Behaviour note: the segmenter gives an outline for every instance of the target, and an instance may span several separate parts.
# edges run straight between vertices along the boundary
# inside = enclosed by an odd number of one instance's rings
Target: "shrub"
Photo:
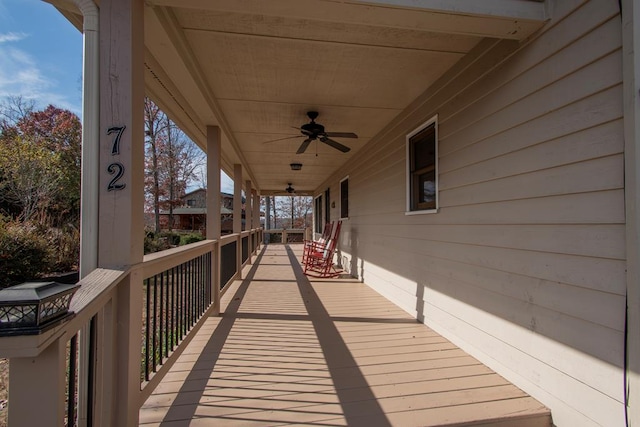
[[[164,232],[160,233],[160,238],[165,238],[167,242],[170,246],[176,246],[180,245],[180,236],[178,233],[168,232]]]
[[[62,228],[51,228],[47,231],[46,236],[51,257],[51,261],[50,270],[57,272],[65,272],[74,271],[78,269],[80,247],[80,235],[79,230],[75,227],[70,225]]]
[[[166,238],[161,237],[152,231],[146,231],[144,241],[144,253],[147,254],[162,251],[170,248]]]
[[[181,236],[180,239],[180,246],[189,244],[201,241],[205,239],[201,234],[197,233],[189,233],[191,234],[186,234]]]
[[[45,236],[45,231],[39,225],[25,224],[0,220],[0,289],[37,278],[43,274],[51,272],[51,250],[50,245]]]

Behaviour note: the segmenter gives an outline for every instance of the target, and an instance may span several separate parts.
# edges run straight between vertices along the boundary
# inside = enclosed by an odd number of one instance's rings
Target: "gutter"
[[[80,278],[85,277],[98,266],[98,237],[99,151],[99,11],[94,0],[73,0],[83,15],[83,87],[82,110],[82,162],[81,179],[80,264]]]
[[[99,186],[100,127],[99,64],[99,9],[93,0],[73,0],[83,16],[83,74],[82,119],[81,180],[80,254],[79,271],[81,280],[98,267]],[[92,392],[91,369],[90,355],[91,351],[91,326],[87,325],[81,329],[79,342],[78,401],[77,426],[84,427],[90,425],[94,417]]]

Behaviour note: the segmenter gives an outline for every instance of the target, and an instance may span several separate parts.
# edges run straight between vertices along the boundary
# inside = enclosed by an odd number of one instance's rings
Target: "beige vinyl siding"
[[[617,2],[570,0],[550,3],[552,19],[540,33],[519,47],[510,41],[485,40],[443,77],[321,188],[331,185],[332,198],[337,197],[340,178],[349,174],[350,195],[349,218],[343,225],[339,256],[346,270],[480,359],[551,408],[554,421],[558,426],[619,425],[624,424],[623,385],[625,281],[624,168],[622,114],[621,28]],[[439,213],[405,216],[406,196],[405,136],[436,113],[439,119]]]

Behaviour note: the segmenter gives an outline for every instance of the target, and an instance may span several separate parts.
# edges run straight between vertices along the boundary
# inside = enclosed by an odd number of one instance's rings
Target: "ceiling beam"
[[[160,7],[153,7],[153,11],[166,32],[174,47],[180,56],[191,77],[198,87],[212,112],[218,121],[218,125],[228,140],[244,169],[256,188],[260,188],[258,182],[242,152],[231,128],[219,104],[207,82],[205,75],[200,67],[190,46],[180,26],[178,25],[177,20],[170,8]]]
[[[384,27],[484,37],[521,40],[529,36],[540,28],[548,18],[546,8],[547,3],[527,0],[350,0],[271,0],[267,2],[259,0],[146,0],[151,5],[176,7],[303,19],[349,24],[360,24]]]
[[[545,1],[538,0],[484,0],[480,1],[476,0],[342,0],[339,2],[344,3],[368,5],[374,5],[391,8],[408,9],[427,11],[438,13],[444,13],[502,18],[510,19],[527,20],[543,22],[548,19]],[[329,2],[334,0],[323,0]]]

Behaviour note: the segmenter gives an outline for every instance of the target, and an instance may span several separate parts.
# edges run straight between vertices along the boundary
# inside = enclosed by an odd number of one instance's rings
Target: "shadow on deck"
[[[548,409],[439,335],[417,321],[365,285],[352,279],[308,280],[299,264],[301,245],[268,245],[263,248],[253,264],[244,268],[245,280],[234,282],[222,299],[223,315],[208,320],[140,411],[140,426],[257,426],[294,425],[335,426],[423,426],[456,425],[517,426],[535,427],[552,425]]]

